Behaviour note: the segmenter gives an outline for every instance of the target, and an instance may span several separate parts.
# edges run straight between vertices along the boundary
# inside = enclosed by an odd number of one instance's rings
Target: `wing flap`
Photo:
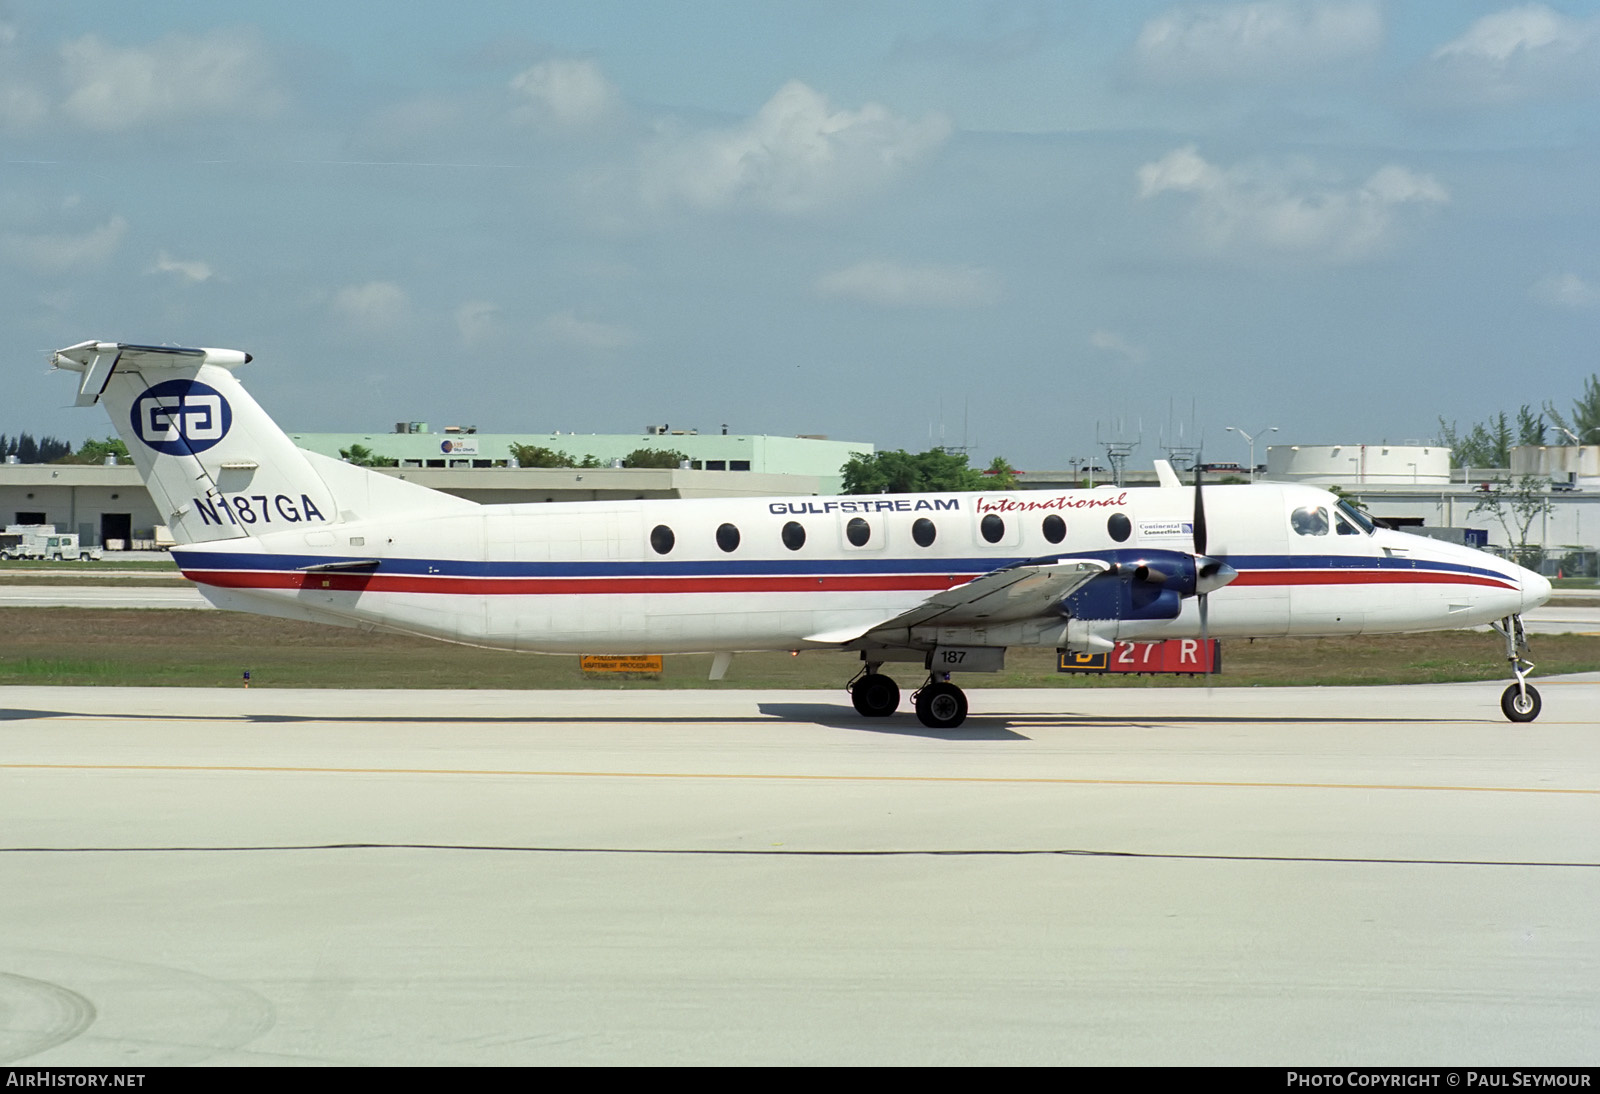
[[[846,644],[880,630],[895,630],[937,623],[941,626],[983,625],[1017,621],[1051,613],[1059,602],[1097,575],[1109,569],[1108,564],[1095,559],[1072,559],[1033,563],[1023,563],[990,572],[961,585],[936,593],[908,611],[873,623],[809,636],[805,641],[823,644]]]

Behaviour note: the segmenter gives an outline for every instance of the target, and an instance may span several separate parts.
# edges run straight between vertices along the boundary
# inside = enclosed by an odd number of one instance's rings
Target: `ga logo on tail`
[[[226,436],[232,424],[232,409],[220,392],[206,384],[186,379],[174,379],[159,383],[149,388],[134,401],[131,412],[131,422],[134,434],[146,445],[157,452],[170,455],[197,454],[214,446]]]

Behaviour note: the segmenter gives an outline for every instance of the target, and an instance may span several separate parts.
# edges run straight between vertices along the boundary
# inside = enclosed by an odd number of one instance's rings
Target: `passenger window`
[[[1042,532],[1047,541],[1053,544],[1060,544],[1065,537],[1065,524],[1062,518],[1053,514],[1046,517],[1042,523]]]
[[[991,544],[1000,542],[1005,533],[1004,521],[998,516],[992,513],[983,517],[980,526],[980,531],[984,539]]]
[[[1107,525],[1108,533],[1115,542],[1125,542],[1131,535],[1131,522],[1125,514],[1115,513],[1108,518]]]
[[[927,518],[918,518],[912,526],[912,537],[917,546],[925,548],[931,546],[935,541],[937,534],[937,529],[933,522]]]
[[[732,553],[740,544],[740,533],[736,526],[730,523],[724,523],[717,528],[716,535],[716,541],[719,548],[725,552]]]
[[[859,517],[850,519],[846,527],[846,536],[850,544],[859,547],[865,546],[869,541],[871,534],[871,529],[867,521]]]
[[[806,533],[804,527],[798,522],[790,521],[785,524],[781,531],[781,538],[784,546],[791,551],[798,551],[803,547],[806,541]]]
[[[1291,516],[1291,525],[1297,534],[1305,536],[1319,536],[1328,534],[1329,522],[1327,510],[1314,506],[1307,506],[1295,510]]]
[[[658,554],[665,555],[671,552],[675,544],[675,536],[671,529],[664,525],[657,525],[650,534],[650,541],[652,549]]]

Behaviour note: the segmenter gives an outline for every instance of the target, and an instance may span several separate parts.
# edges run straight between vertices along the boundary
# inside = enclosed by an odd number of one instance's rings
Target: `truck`
[[[98,561],[104,556],[100,547],[81,547],[77,533],[58,533],[53,525],[8,525],[0,536],[0,559],[10,560],[21,559]]]

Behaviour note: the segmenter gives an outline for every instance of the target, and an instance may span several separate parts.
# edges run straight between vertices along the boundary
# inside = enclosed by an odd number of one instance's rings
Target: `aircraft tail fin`
[[[250,361],[250,355],[236,350],[135,345],[88,341],[56,352],[54,366],[82,373],[76,405],[102,404],[125,443],[174,539],[183,544],[262,536],[273,532],[302,531],[394,513],[412,517],[475,508],[473,503],[298,449],[233,376],[232,370]]]

